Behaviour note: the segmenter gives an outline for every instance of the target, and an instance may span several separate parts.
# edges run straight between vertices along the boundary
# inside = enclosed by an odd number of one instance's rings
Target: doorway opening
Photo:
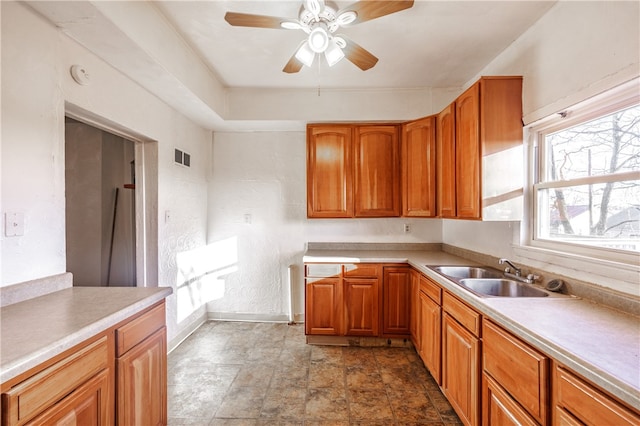
[[[75,286],[137,286],[136,261],[136,208],[135,185],[135,142],[70,118],[65,117],[66,250],[67,270],[73,273]]]
[[[123,286],[158,287],[158,142],[129,128],[70,103],[65,103],[66,201],[66,246],[67,270],[73,273],[75,286]],[[73,156],[84,159],[78,167],[88,168],[88,163],[93,162],[96,170],[100,170],[101,200],[100,210],[79,207],[73,203],[72,190],[85,196],[81,188],[71,188],[88,182],[88,178],[72,177],[71,172],[71,163]],[[76,236],[71,235],[77,221],[92,219],[92,215],[106,217],[100,221],[100,246],[91,241],[91,234],[75,230]],[[73,130],[95,134],[96,140],[102,140],[101,149],[90,149],[90,144],[74,144],[71,140]],[[122,148],[115,165],[103,167],[103,154],[106,151]],[[77,234],[92,244],[94,257],[89,260],[83,259],[83,255]],[[111,173],[117,168],[115,175],[118,179],[102,181],[102,175]],[[119,215],[124,215],[129,224],[120,224]],[[92,170],[93,180],[98,179],[96,171]],[[116,207],[116,186],[118,190],[118,199]],[[94,224],[94,239],[98,228]],[[81,149],[90,152],[81,154]],[[83,277],[83,271],[88,274]]]

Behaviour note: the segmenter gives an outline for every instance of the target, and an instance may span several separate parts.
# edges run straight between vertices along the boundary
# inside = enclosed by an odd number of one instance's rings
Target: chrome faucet
[[[505,268],[504,273],[505,276],[509,277],[528,284],[534,284],[540,277],[536,275],[530,273],[524,277],[522,275],[522,270],[514,265],[512,262],[505,258],[499,259],[499,264],[507,264],[510,266]]]
[[[519,277],[521,276],[522,272],[522,270],[514,265],[512,262],[505,258],[501,258],[500,260],[499,258],[499,264],[504,264],[504,263],[508,264],[512,269],[513,267],[514,274]],[[509,272],[512,271],[508,268],[506,268],[505,272]]]

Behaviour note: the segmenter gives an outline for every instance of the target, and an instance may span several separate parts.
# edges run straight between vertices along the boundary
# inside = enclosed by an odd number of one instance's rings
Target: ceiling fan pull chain
[[[320,77],[321,67],[320,63],[321,61],[319,57],[317,63],[317,68],[318,72],[317,75],[318,81],[317,92],[317,96],[320,97]],[[318,56],[320,56],[319,54]]]

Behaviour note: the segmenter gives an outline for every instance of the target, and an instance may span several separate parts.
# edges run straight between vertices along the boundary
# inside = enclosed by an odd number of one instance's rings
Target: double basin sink
[[[500,271],[489,267],[467,266],[433,266],[432,269],[457,283],[464,288],[481,297],[548,297],[549,293],[541,289],[508,278]]]

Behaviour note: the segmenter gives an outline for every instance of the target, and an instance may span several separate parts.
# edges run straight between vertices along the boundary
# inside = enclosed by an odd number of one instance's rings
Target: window
[[[640,103],[637,87],[632,90],[617,91],[585,105],[577,106],[561,113],[532,130],[537,166],[534,171],[532,244],[605,259],[622,260],[625,256],[635,260],[640,252]]]

